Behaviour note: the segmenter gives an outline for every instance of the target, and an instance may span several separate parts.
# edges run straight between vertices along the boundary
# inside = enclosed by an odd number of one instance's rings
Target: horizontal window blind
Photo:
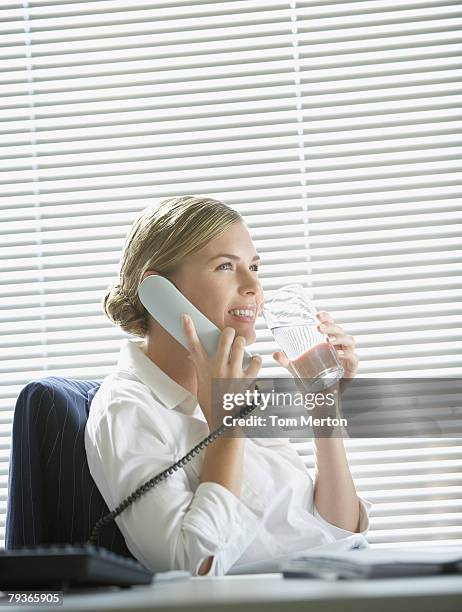
[[[308,249],[311,284],[316,303],[330,312],[355,339],[360,363],[358,377],[413,377],[462,376],[462,324],[461,287],[462,274],[461,149],[461,3],[443,2],[396,2],[386,1],[322,3],[296,2],[298,94],[302,111],[305,191],[308,213]],[[462,538],[462,439],[377,438],[345,440],[352,475],[358,491],[374,503],[368,540],[374,547],[407,546],[419,543],[461,544]],[[314,468],[312,443],[295,443],[310,470]]]
[[[361,376],[459,376],[461,372],[460,137],[460,9],[457,2],[427,1],[310,2],[254,1],[208,2],[95,0],[91,2],[36,1],[4,2],[0,14],[0,119],[0,285],[0,377],[0,536],[3,542],[11,426],[15,399],[28,380],[53,375],[87,379],[104,378],[116,363],[123,333],[102,316],[100,301],[106,287],[115,280],[124,238],[137,213],[154,201],[175,195],[209,195],[223,200],[244,214],[263,262],[260,276],[266,293],[292,281],[311,286],[318,308],[328,310],[357,342]],[[461,542],[462,442],[456,439],[395,439],[347,440],[350,463],[358,492],[374,502],[369,539],[374,546],[430,540]],[[264,356],[262,375],[282,375],[270,356],[276,345],[260,319],[254,348]],[[293,441],[309,468],[313,468],[312,444]]]

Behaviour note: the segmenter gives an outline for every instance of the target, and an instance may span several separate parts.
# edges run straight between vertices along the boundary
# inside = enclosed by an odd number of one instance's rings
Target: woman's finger
[[[344,330],[338,325],[332,322],[326,322],[322,323],[319,323],[317,327],[319,331],[327,335],[328,334],[343,334]]]
[[[355,373],[358,368],[359,360],[355,353],[350,349],[346,348],[345,350],[338,351],[340,360],[343,367],[348,375]]]
[[[182,315],[182,321],[183,329],[188,346],[191,357],[204,357],[206,354],[205,350],[202,345],[198,336],[193,322],[189,315]]]
[[[354,352],[351,348],[347,347],[345,347],[342,345],[340,349],[336,349],[336,352],[341,355],[342,358],[345,359],[353,360],[357,360],[356,354]]]
[[[242,369],[242,365],[244,352],[246,344],[244,336],[236,336],[233,341],[231,349],[230,362],[230,367],[239,374]]]
[[[340,334],[329,334],[328,338],[330,343],[334,346],[341,346],[351,350],[355,348],[355,342],[354,338],[350,335],[342,333]]]
[[[231,327],[225,327],[222,331],[219,340],[216,353],[216,357],[220,365],[225,365],[225,366],[229,363],[230,357],[231,347],[233,342],[236,335],[235,329]]]
[[[344,345],[350,348],[355,348],[355,341],[353,336],[346,334],[342,327],[334,323],[330,316],[328,320],[325,315],[327,314],[323,313],[323,317],[321,320],[324,321],[317,326],[320,332],[328,336],[329,342],[334,345]]]
[[[298,375],[294,369],[292,364],[284,352],[280,351],[276,351],[273,355],[273,359],[282,367],[288,370],[288,371],[293,378],[296,378]]]
[[[245,376],[249,378],[256,378],[259,371],[262,365],[262,357],[259,355],[253,355],[248,366],[244,371]]]
[[[318,329],[323,333],[327,335],[327,334],[331,334],[340,335],[345,333],[342,327],[334,323],[326,322],[327,323],[322,323],[318,325]]]
[[[285,368],[289,368],[290,361],[287,357],[284,352],[280,351],[277,351],[272,355],[274,360],[280,365]]]
[[[334,322],[333,317],[326,311],[321,311],[317,313],[316,314],[316,315],[320,322],[324,323],[325,322],[335,323]]]

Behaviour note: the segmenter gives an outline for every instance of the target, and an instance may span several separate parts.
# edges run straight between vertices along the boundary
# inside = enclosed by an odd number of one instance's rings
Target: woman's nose
[[[259,280],[252,275],[252,276],[246,278],[241,284],[241,291],[244,293],[249,293],[256,294],[262,291],[261,286]]]

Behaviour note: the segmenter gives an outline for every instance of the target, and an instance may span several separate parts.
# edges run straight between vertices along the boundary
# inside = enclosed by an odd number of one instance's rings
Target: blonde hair
[[[134,222],[126,238],[120,262],[118,283],[109,288],[102,301],[103,309],[110,320],[131,335],[144,337],[148,330],[148,314],[138,297],[138,288],[145,271],[152,269],[167,277],[176,270],[187,256],[199,250],[234,223],[243,220],[241,214],[220,201],[212,198],[196,196],[181,196],[169,198],[153,206],[146,208]]]

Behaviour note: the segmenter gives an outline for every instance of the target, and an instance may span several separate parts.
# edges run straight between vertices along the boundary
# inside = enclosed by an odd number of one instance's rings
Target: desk
[[[193,577],[188,580],[154,583],[149,586],[121,590],[114,588],[102,588],[91,590],[82,590],[64,594],[64,605],[52,608],[40,607],[40,610],[69,611],[125,611],[130,612],[152,610],[156,612],[248,612],[302,612],[405,612],[460,612],[462,608],[462,575],[435,576],[431,577],[331,582],[311,579],[284,579],[281,574],[248,574],[222,577]],[[16,611],[30,612],[31,608],[13,606]]]

